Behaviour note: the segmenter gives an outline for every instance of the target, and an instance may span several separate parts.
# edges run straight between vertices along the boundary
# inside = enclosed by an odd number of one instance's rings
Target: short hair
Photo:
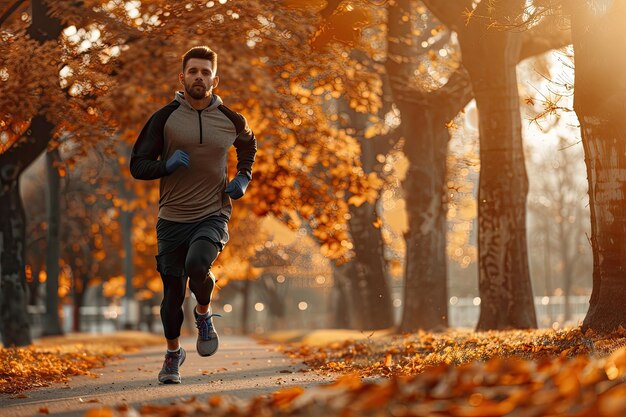
[[[192,58],[197,58],[211,61],[212,70],[214,75],[216,74],[217,66],[217,53],[215,52],[207,46],[196,46],[188,50],[182,57],[182,68],[184,73],[187,62]]]

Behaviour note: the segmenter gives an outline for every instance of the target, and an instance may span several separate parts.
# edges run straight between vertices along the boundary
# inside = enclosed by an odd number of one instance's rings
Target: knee
[[[209,269],[208,265],[207,265],[202,262],[198,260],[189,260],[186,265],[187,273],[190,279],[191,280],[197,282],[205,282]]]

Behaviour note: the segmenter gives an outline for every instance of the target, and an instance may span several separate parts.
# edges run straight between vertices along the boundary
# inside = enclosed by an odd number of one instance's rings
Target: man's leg
[[[161,274],[164,288],[164,297],[161,304],[160,312],[167,344],[167,352],[165,356],[165,361],[158,377],[159,381],[163,383],[181,383],[179,368],[185,360],[186,355],[179,343],[180,332],[184,317],[182,307],[185,296],[187,277],[170,276]]]
[[[179,338],[184,316],[182,306],[184,302],[187,278],[183,277],[167,276],[161,275],[163,283],[163,287],[164,296],[161,304],[160,313],[164,329],[164,333],[167,341],[168,350],[176,350],[180,347],[179,342]]]
[[[185,264],[186,269],[189,276],[189,287],[195,296],[198,303],[196,312],[201,315],[208,312],[211,299],[211,295],[214,287],[214,282],[208,273],[219,253],[217,245],[213,242],[207,239],[200,238],[192,243],[189,248]]]
[[[201,238],[192,242],[188,251],[185,266],[189,276],[189,287],[194,294],[198,303],[194,313],[198,330],[197,349],[199,355],[204,356],[211,356],[217,351],[219,343],[218,336],[213,325],[212,318],[219,315],[210,314],[210,304],[212,292],[215,284],[212,276],[209,272],[211,267],[219,252],[217,244],[207,239]]]

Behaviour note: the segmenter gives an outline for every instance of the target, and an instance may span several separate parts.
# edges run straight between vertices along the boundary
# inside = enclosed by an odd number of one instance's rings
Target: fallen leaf
[[[112,409],[107,407],[103,407],[105,408],[94,408],[86,411],[83,417],[113,417],[114,413]]]

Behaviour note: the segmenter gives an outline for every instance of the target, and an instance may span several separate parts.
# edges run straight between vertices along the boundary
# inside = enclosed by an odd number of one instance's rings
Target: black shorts
[[[205,239],[214,243],[221,252],[229,239],[228,226],[228,218],[222,215],[213,215],[199,221],[192,223],[183,223],[171,221],[160,218],[158,219],[156,228],[158,245],[158,254],[156,257],[157,265],[157,269],[161,274],[170,276],[183,277],[188,276],[185,267],[185,262],[188,250],[191,244],[198,239]]]

